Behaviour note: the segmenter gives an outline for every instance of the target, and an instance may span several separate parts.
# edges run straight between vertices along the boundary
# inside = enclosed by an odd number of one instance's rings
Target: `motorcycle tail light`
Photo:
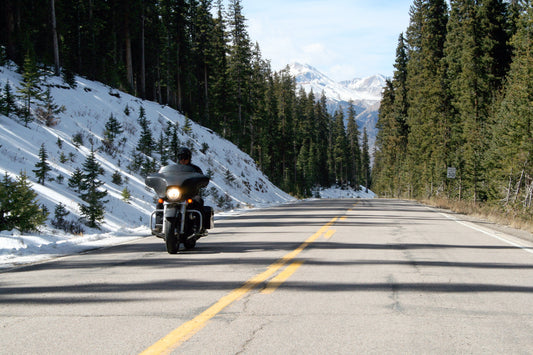
[[[168,187],[166,194],[168,199],[172,201],[178,200],[180,198],[181,194],[180,190],[176,187],[170,187],[169,189]]]
[[[194,201],[191,199],[189,199],[187,200],[188,204],[190,204]]]

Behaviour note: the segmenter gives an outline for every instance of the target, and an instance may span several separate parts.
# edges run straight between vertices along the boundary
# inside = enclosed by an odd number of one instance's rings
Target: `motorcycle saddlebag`
[[[203,228],[206,229],[212,229],[214,226],[214,212],[212,207],[208,206],[204,206],[203,209]]]

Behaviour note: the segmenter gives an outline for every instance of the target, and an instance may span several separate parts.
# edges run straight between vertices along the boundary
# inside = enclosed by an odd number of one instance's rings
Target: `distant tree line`
[[[326,111],[325,101],[297,89],[294,80],[287,71],[273,72],[268,61],[262,58],[259,47],[250,40],[240,0],[228,0],[227,10],[221,0],[118,0],[102,1],[84,0],[40,1],[26,0],[3,0],[0,5],[0,45],[5,47],[6,58],[13,60],[22,67],[26,58],[50,67],[70,85],[74,86],[74,73],[102,82],[144,98],[174,107],[191,119],[215,131],[236,144],[255,159],[272,181],[287,191],[297,195],[307,196],[315,185],[327,186],[335,182],[352,184],[370,183],[370,166],[356,125],[341,127],[342,114],[332,115]]]
[[[533,104],[533,10],[531,1],[473,0],[452,0],[450,11],[444,0],[415,0],[410,12],[410,24],[405,35],[400,35],[397,48],[394,75],[385,87],[379,114],[377,144],[373,174],[374,188],[383,195],[416,198],[440,197],[477,203],[486,202],[531,214],[533,187],[533,138],[532,134]],[[447,174],[449,168],[455,168],[455,176]]]

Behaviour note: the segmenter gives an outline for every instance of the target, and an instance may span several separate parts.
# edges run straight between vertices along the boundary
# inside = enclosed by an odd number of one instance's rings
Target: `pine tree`
[[[260,136],[264,131],[264,124],[262,123],[268,115],[266,111],[267,109],[266,95],[267,91],[267,78],[271,73],[270,65],[261,58],[260,50],[258,44],[256,44],[253,49],[252,68],[251,67],[252,73],[250,80],[251,84],[250,99],[253,103],[251,110],[251,115],[247,131],[249,145],[248,152],[250,156],[257,158],[257,145],[260,140]]]
[[[109,201],[103,199],[107,196],[107,190],[102,190],[101,187],[105,183],[97,178],[102,174],[102,169],[100,165],[97,161],[93,149],[90,154],[86,159],[83,165],[83,173],[80,185],[81,188],[80,197],[86,204],[80,203],[80,212],[86,221],[86,225],[92,228],[99,228],[98,222],[102,221],[104,217],[105,208],[104,204]]]
[[[329,161],[328,157],[329,143],[329,135],[331,122],[331,118],[327,108],[327,99],[324,92],[322,92],[321,97],[315,108],[317,120],[317,124],[315,129],[314,140],[317,144],[316,150],[318,154],[317,157],[319,173],[318,180],[318,184],[322,186],[330,186],[333,180],[331,176],[329,167],[328,166]]]
[[[131,193],[127,187],[126,187],[122,190],[121,197],[122,195],[122,200],[127,203],[130,203],[131,195]]]
[[[38,120],[46,124],[47,127],[56,126],[59,120],[57,115],[64,112],[67,109],[63,106],[60,106],[54,103],[53,97],[51,96],[51,92],[49,86],[42,98],[42,104],[39,104],[36,110],[36,116]]]
[[[361,160],[361,151],[359,141],[359,132],[356,121],[356,114],[354,106],[351,100],[348,110],[347,136],[349,151],[349,159],[348,164],[349,174],[348,178],[350,185],[354,188],[359,189],[360,182]]]
[[[177,158],[179,148],[181,144],[181,143],[178,136],[178,125],[176,124],[173,125],[169,123],[169,124],[165,133],[166,134],[166,138],[169,143],[168,150],[169,159],[175,162],[178,162],[178,156]]]
[[[481,41],[480,45],[483,56],[483,69],[487,74],[487,78],[489,89],[492,93],[499,91],[508,72],[511,61],[511,47],[507,44],[511,38],[508,28],[512,26],[508,8],[514,6],[503,0],[478,0],[478,5],[477,16],[479,24]]]
[[[376,126],[379,130],[376,138],[373,175],[373,188],[375,192],[389,196],[399,197],[404,191],[408,190],[407,172],[405,166],[408,143],[409,127],[407,123],[409,110],[407,82],[408,71],[408,61],[407,50],[403,33],[399,37],[396,53],[395,69],[392,81],[387,80],[383,92]]]
[[[17,207],[13,213],[16,217],[16,221],[15,226],[22,231],[30,231],[35,230],[46,221],[48,214],[43,208],[43,206],[39,205],[36,199],[38,195],[31,187],[31,184],[25,172],[21,172],[15,184],[15,196],[14,205]]]
[[[168,144],[167,140],[164,135],[161,131],[159,139],[156,144],[157,153],[160,155],[160,163],[163,167],[164,166],[168,164],[168,150],[167,148]]]
[[[369,151],[368,136],[366,128],[364,128],[363,137],[361,157],[362,171],[362,180],[364,183],[364,185],[367,193],[372,183],[371,178],[370,154]]]
[[[278,105],[278,98],[276,92],[276,84],[275,80],[276,74],[274,73],[272,77],[269,78],[265,94],[265,116],[259,129],[256,150],[256,158],[262,171],[269,171],[269,178],[276,183],[280,182],[281,176],[278,170],[274,167],[274,162],[278,159],[280,152],[274,148],[278,145],[280,137],[278,129],[277,119]]]
[[[192,123],[189,117],[186,116],[185,118],[185,122],[182,129],[183,133],[187,135],[190,135],[192,131]]]
[[[332,134],[333,142],[333,152],[334,170],[335,176],[337,183],[342,184],[346,183],[347,179],[348,158],[347,154],[349,151],[349,145],[346,136],[345,128],[344,123],[344,115],[342,111],[338,111],[335,115],[335,119],[334,126]]]
[[[39,160],[35,165],[36,169],[32,170],[35,174],[38,180],[38,183],[43,185],[44,186],[45,184],[47,173],[52,170],[50,166],[47,161],[48,155],[45,148],[44,143],[43,143],[40,148],[39,153]]]
[[[409,130],[409,127],[407,123],[408,119],[409,106],[408,97],[408,65],[409,61],[405,39],[402,32],[399,37],[394,68],[395,68],[392,82],[394,94],[394,109],[393,109],[398,126],[398,130],[399,148],[402,153],[406,153]]]
[[[210,125],[215,131],[220,132],[222,136],[226,137],[229,133],[229,115],[231,103],[227,99],[227,94],[229,91],[230,82],[228,72],[228,60],[227,56],[228,50],[228,34],[226,28],[226,22],[223,15],[224,11],[222,0],[217,0],[217,16],[214,22],[214,26],[212,36],[212,46],[211,48],[213,57],[212,70],[212,79],[211,77],[212,86],[210,98],[210,117],[213,118]]]
[[[55,208],[54,213],[54,219],[52,219],[51,224],[56,228],[66,230],[68,222],[65,218],[65,217],[71,213],[67,210],[65,205],[64,204],[60,202]]]
[[[317,144],[311,140],[309,146],[309,155],[307,169],[309,186],[312,190],[314,187],[319,185],[319,177],[320,177],[318,157]],[[309,192],[312,193],[312,191]]]
[[[11,230],[16,228],[22,231],[27,231],[36,230],[38,226],[42,225],[45,221],[47,217],[47,213],[43,209],[36,201],[37,193],[31,189],[31,185],[25,173],[21,172],[15,182],[6,173],[0,185],[0,230]]]
[[[76,168],[72,174],[68,181],[68,186],[73,189],[79,193],[81,193],[82,187],[83,173],[80,168]]]
[[[138,172],[142,175],[141,176],[145,177],[152,173],[157,171],[158,169],[156,161],[153,159],[145,156],[140,166],[140,171]]]
[[[11,90],[11,86],[8,81],[7,81],[4,87],[2,98],[2,104],[0,107],[0,113],[4,114],[4,115],[9,117],[10,113],[16,112],[15,100]]]
[[[112,144],[117,136],[123,133],[124,131],[122,124],[115,118],[113,114],[112,113],[105,124],[104,139],[108,141]]]
[[[442,61],[447,21],[447,6],[445,0],[415,0],[411,10],[411,19],[406,38],[409,51],[408,58],[406,83],[409,88],[407,95],[409,109],[407,123],[410,129],[409,135],[408,158],[406,171],[410,174],[407,181],[408,189],[414,192],[416,196],[432,196],[444,183],[446,175],[446,156],[449,144],[443,131],[447,129],[447,94],[444,82],[444,70]]]
[[[277,119],[272,123],[276,124],[275,130],[277,134],[275,149],[271,152],[275,154],[271,159],[277,164],[274,167],[280,177],[278,183],[286,191],[293,191],[298,150],[298,146],[295,134],[295,127],[296,119],[295,115],[296,93],[296,84],[293,77],[289,74],[288,67],[278,73],[277,83],[275,88],[277,97]]]
[[[307,141],[304,141],[301,147],[297,158],[296,165],[297,170],[295,183],[296,185],[296,192],[297,196],[306,197],[310,196],[310,190],[312,178],[309,174],[309,169],[308,171],[310,157],[309,154],[309,149]]]
[[[115,185],[121,186],[123,182],[122,176],[120,172],[121,171],[116,170],[112,175],[112,183],[117,184]]]
[[[373,175],[373,190],[376,192],[385,196],[395,196],[395,192],[399,190],[401,185],[407,183],[398,181],[399,176],[398,171],[398,166],[401,160],[405,160],[405,151],[403,155],[399,149],[399,129],[396,118],[396,97],[393,82],[387,80],[383,92],[378,115],[378,121],[376,125],[378,132],[376,138]]]
[[[191,47],[192,61],[195,68],[197,85],[197,90],[192,103],[192,107],[194,107],[195,116],[200,124],[205,125],[210,124],[210,120],[211,80],[210,75],[215,63],[214,53],[212,49],[215,24],[215,20],[211,14],[212,8],[212,0],[201,0],[197,2],[192,2],[190,20],[192,37],[191,40]]]
[[[20,98],[23,100],[24,104],[23,115],[24,121],[26,126],[32,120],[31,107],[33,103],[41,98],[39,84],[40,86],[39,72],[37,68],[33,59],[27,54],[24,61],[23,73],[23,77],[21,87],[19,87],[17,92],[20,94]]]
[[[154,144],[150,127],[149,122],[146,117],[144,108],[141,105],[138,122],[141,127],[141,135],[136,149],[147,156],[151,156]]]
[[[6,172],[0,184],[0,230],[10,230],[15,227],[14,218],[12,212],[15,208],[14,201],[14,197],[15,187],[13,182]]]
[[[248,145],[243,141],[244,137],[244,131],[248,126],[251,112],[249,99],[250,85],[252,52],[250,40],[246,28],[246,20],[242,12],[241,0],[230,0],[228,15],[228,20],[231,43],[228,60],[228,65],[229,79],[231,84],[229,93],[232,101],[235,105],[234,116],[230,118],[230,136],[232,140],[236,142],[239,147],[243,148]]]
[[[63,68],[62,73],[62,78],[65,84],[66,84],[73,89],[77,87],[77,83],[76,81],[74,72],[71,69],[67,68]]]

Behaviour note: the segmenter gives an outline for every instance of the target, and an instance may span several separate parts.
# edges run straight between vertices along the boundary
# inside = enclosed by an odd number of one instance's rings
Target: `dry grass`
[[[492,205],[477,203],[444,199],[440,198],[435,198],[433,199],[420,201],[423,203],[431,206],[450,210],[454,212],[463,214],[484,219],[488,221],[533,233],[533,220],[530,215],[511,209],[504,211],[501,207]]]

